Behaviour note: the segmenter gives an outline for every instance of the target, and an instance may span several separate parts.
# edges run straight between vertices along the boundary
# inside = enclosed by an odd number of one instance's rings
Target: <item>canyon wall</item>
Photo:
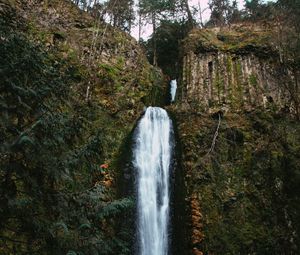
[[[278,111],[282,110],[296,112],[296,107],[290,95],[295,87],[295,78],[293,73],[282,64],[280,54],[272,40],[272,35],[270,30],[257,27],[252,27],[236,26],[231,28],[220,28],[197,30],[192,31],[183,43],[183,64],[182,85],[181,92],[183,101],[198,107],[200,111],[204,111],[217,109],[230,110],[251,110],[258,107],[269,108],[275,107]]]
[[[269,28],[245,25],[237,25],[229,28],[194,29],[182,43],[182,78],[178,88],[177,102],[168,108],[176,116],[178,133],[182,151],[182,168],[186,190],[186,200],[189,210],[186,224],[189,230],[187,253],[196,255],[207,254],[297,254],[299,239],[297,235],[299,228],[299,208],[297,204],[299,200],[297,165],[299,166],[300,153],[298,148],[300,127],[296,117],[299,112],[297,80],[297,73],[282,60],[280,52],[276,46],[276,39]]]

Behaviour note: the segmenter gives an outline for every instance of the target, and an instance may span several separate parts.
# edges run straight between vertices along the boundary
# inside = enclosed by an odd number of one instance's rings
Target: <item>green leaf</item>
[[[33,139],[28,136],[24,135],[18,140],[17,144],[19,145],[23,145],[27,144],[34,145],[34,143]]]
[[[91,228],[91,224],[89,223],[85,223],[81,225],[80,225],[78,229],[81,230],[86,228],[90,229]]]
[[[74,251],[70,250],[71,251],[68,251],[67,255],[76,255],[78,254]]]

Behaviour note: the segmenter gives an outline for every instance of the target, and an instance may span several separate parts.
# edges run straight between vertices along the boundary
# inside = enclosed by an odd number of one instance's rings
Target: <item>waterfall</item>
[[[170,86],[170,91],[171,99],[171,103],[175,101],[176,92],[177,88],[177,83],[176,79],[172,80],[171,79]]]
[[[167,255],[169,251],[168,243],[169,243],[168,231],[169,219],[169,185],[169,172],[172,149],[171,139],[172,129],[172,123],[167,113],[164,109],[156,107],[148,107],[144,115],[138,125],[135,138],[136,145],[134,149],[134,164],[137,171],[138,213],[138,227],[139,255]]]

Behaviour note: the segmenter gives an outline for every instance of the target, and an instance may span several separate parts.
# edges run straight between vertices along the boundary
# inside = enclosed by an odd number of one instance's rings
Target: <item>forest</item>
[[[247,0],[243,1],[217,0],[204,1],[172,0],[0,0],[0,106],[1,110],[0,141],[0,255],[128,255],[132,254],[151,255],[212,255],[299,254],[300,246],[300,68],[300,0]],[[155,191],[158,195],[169,184],[170,190],[166,196],[170,199],[166,245],[159,252],[151,238],[150,251],[144,251],[139,237],[141,231],[140,200],[138,161],[145,154],[134,152],[145,148],[138,142],[148,135],[154,135],[146,141],[172,141],[167,150],[162,143],[161,153],[170,150],[170,160],[167,156],[170,179]],[[170,129],[170,135],[159,139],[143,121],[147,116],[149,122],[164,119],[160,127]],[[177,80],[176,101],[170,102],[170,80]],[[164,166],[155,163],[166,160],[164,154],[153,163],[161,172]],[[145,29],[152,30],[148,37],[142,36]],[[153,110],[150,106],[162,108],[167,111]],[[145,160],[146,166],[152,166],[151,160]],[[158,128],[160,135],[167,134]],[[143,124],[148,131],[142,132]],[[158,199],[159,206],[164,198]]]
[[[134,27],[138,27],[138,39],[145,47],[149,59],[154,66],[158,65],[161,69],[168,62],[175,62],[180,58],[176,54],[178,51],[178,41],[182,40],[194,28],[202,28],[230,26],[237,23],[259,23],[266,26],[272,26],[276,27],[277,37],[277,46],[281,48],[282,53],[286,58],[296,60],[299,49],[299,32],[297,26],[299,19],[299,3],[297,0],[279,1],[267,1],[255,0],[243,1],[243,9],[238,8],[239,4],[237,0],[231,1],[227,0],[223,1],[215,0],[210,0],[206,5],[205,1],[199,1],[196,3],[190,4],[188,0],[172,0],[168,1],[158,0],[149,1],[145,0],[136,1],[132,0],[107,1],[89,0],[74,0],[73,2],[81,8],[89,12],[97,18],[104,21],[109,22],[109,24],[126,32],[131,33]],[[142,29],[149,23],[152,27],[152,34],[148,40],[144,41],[142,37]],[[205,11],[209,11],[210,15],[207,21],[203,16]],[[160,54],[156,51],[167,52],[170,54]],[[162,59],[167,56],[169,61]]]

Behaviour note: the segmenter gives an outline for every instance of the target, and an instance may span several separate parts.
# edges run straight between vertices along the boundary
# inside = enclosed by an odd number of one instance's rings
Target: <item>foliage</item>
[[[147,56],[150,62],[152,61],[153,57],[153,44],[154,36],[156,37],[157,51],[157,59],[158,65],[163,71],[167,75],[173,78],[178,78],[179,74],[180,65],[179,61],[180,57],[180,42],[186,35],[188,31],[188,23],[173,22],[168,20],[162,20],[160,25],[157,29],[156,33],[147,41],[145,45],[147,50]]]
[[[294,61],[294,68],[299,70],[300,64],[300,30],[299,26],[300,18],[300,1],[296,0],[282,1],[280,0],[276,6],[276,11],[278,19],[282,19],[281,23],[282,25],[279,30],[279,43],[282,50],[284,54],[285,60],[287,62]]]
[[[104,161],[103,143],[105,139],[102,131],[104,127],[99,126],[97,131],[91,128],[89,106],[85,106],[75,97],[73,88],[78,80],[78,72],[65,60],[59,58],[55,51],[47,51],[29,40],[25,35],[10,29],[6,24],[1,30],[0,57],[1,93],[0,97],[1,117],[0,138],[1,136],[0,185],[0,254],[115,254],[116,250],[126,250],[126,244],[114,235],[113,220],[114,216],[132,206],[132,202],[127,199],[111,201],[109,190],[103,184],[104,177],[99,166]]]
[[[134,21],[134,9],[133,11],[134,1],[132,0],[117,0],[119,1],[113,0],[109,0],[106,4],[106,12],[112,16],[113,24],[114,27],[117,27],[125,31],[130,32],[131,30],[132,24]]]
[[[222,119],[214,149],[208,155],[218,122],[206,115],[191,117],[187,120],[184,114],[178,118],[180,122],[179,130],[184,136],[182,137],[184,166],[188,168],[189,173],[188,186],[189,194],[196,194],[199,202],[201,217],[198,230],[202,232],[204,236],[203,240],[195,245],[204,253],[225,254],[296,254],[300,243],[299,238],[299,188],[300,182],[299,163],[299,135],[300,128],[299,123],[281,115],[273,115],[271,112],[256,111],[240,114],[227,114]],[[199,214],[195,213],[191,217],[195,217]]]
[[[139,9],[140,13],[147,16],[147,15],[151,15],[153,13],[157,13],[159,16],[159,13],[165,11],[170,10],[174,10],[176,1],[172,0],[153,0],[155,1],[140,0],[139,3]]]
[[[82,9],[87,11],[100,20],[104,19],[104,16],[107,15],[109,16],[109,21],[113,26],[130,33],[135,18],[134,13],[134,0],[109,0],[105,1],[93,0],[94,1],[88,0],[72,0],[72,2]]]
[[[175,2],[177,1],[163,0],[153,0],[155,1],[140,0],[139,3],[139,14],[149,20],[152,25],[153,31],[152,41],[153,59],[152,64],[157,67],[157,40],[156,31],[158,23],[159,19],[160,21],[162,16],[166,15],[166,11],[167,13],[175,10]]]
[[[209,6],[211,13],[210,21],[213,25],[217,26],[224,25],[227,23],[228,19],[228,14],[230,6],[230,4],[228,0],[212,0],[211,2],[210,0]]]
[[[264,3],[263,1],[259,0],[251,0],[253,1],[246,0],[245,3],[245,7],[244,20],[255,22],[267,20],[269,20],[273,18],[275,4],[272,2]]]

